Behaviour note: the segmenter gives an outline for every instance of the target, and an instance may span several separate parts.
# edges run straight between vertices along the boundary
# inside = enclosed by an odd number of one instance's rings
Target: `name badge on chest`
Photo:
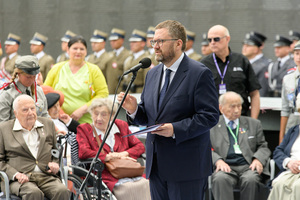
[[[219,94],[223,94],[226,93],[226,84],[219,84]]]

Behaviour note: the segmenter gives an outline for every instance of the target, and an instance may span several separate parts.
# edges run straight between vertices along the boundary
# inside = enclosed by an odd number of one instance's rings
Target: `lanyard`
[[[225,68],[223,74],[221,72],[218,64],[216,58],[215,53],[213,53],[213,57],[215,65],[221,78],[221,84],[223,84],[223,82],[227,69],[229,63],[229,59],[227,62],[225,66]]]
[[[229,131],[233,137],[235,141],[236,146],[238,143],[237,139],[239,128],[239,123],[236,128],[236,134],[234,134],[230,127],[227,125],[227,126],[229,130]]]

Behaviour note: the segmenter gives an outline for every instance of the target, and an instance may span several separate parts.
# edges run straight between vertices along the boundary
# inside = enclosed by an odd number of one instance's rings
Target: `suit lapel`
[[[43,147],[45,144],[46,136],[44,131],[44,127],[39,127],[38,129],[37,127],[37,132],[39,135],[40,141],[38,142],[40,142],[38,150],[37,157],[39,156],[43,148],[40,147]]]
[[[218,132],[217,134],[222,135],[223,139],[225,140],[226,144],[227,144],[231,143],[229,141],[228,132],[224,117],[222,116],[224,115],[220,116],[220,119],[218,125],[217,123],[218,130],[217,128]],[[227,149],[226,154],[228,150],[229,149]]]
[[[248,134],[247,134],[249,130],[248,123],[247,124],[243,117],[240,117],[239,120],[239,137],[238,137],[240,148],[244,146],[248,146],[247,145],[243,145],[243,143],[247,143],[248,139]]]
[[[154,90],[153,94],[154,106],[155,111],[158,111],[158,105],[160,89],[160,83],[162,79],[162,76],[163,64],[161,64],[154,74]]]
[[[32,155],[31,152],[28,147],[24,140],[23,135],[21,131],[13,131],[12,134],[13,132],[13,136],[19,144],[23,147],[25,151],[29,153],[31,155]]]
[[[176,91],[179,86],[185,78],[186,77],[186,73],[188,69],[187,60],[186,55],[184,55],[184,57],[179,66],[171,83],[169,86],[169,87],[161,104],[161,106],[158,112],[160,112],[157,114],[160,114],[165,106],[166,104],[172,96]]]

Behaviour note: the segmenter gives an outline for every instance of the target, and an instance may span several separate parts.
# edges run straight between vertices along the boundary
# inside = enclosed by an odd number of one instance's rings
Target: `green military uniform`
[[[65,51],[57,57],[56,62],[61,62],[69,60],[69,56],[67,52],[65,52],[67,49],[67,45],[69,41],[71,38],[76,36],[76,34],[69,30],[67,30],[65,34],[61,39],[62,50]]]
[[[57,58],[56,62],[59,63],[57,62],[61,62],[69,60],[69,56],[66,52],[61,54],[57,57]]]
[[[145,81],[146,74],[148,70],[143,69],[141,69],[137,71],[137,76],[130,90],[131,93],[141,93],[143,89]],[[149,56],[148,52],[145,51],[143,54],[136,59],[135,60],[133,55],[131,55],[125,60],[124,65],[124,71],[126,71],[130,69],[132,67],[138,64],[139,64],[140,60],[141,60],[146,57],[150,57]],[[129,74],[125,76],[124,77],[121,83],[121,86],[124,92],[131,79],[131,74]]]
[[[113,55],[107,52],[105,52],[99,57],[98,57],[94,54],[90,54],[87,59],[87,61],[96,65],[100,68],[102,72],[106,79],[107,81],[106,73],[106,69],[112,67],[110,66],[112,63]]]
[[[38,62],[40,66],[40,71],[42,75],[44,80],[45,80],[48,73],[52,67],[55,62],[53,58],[51,58],[53,57],[47,54],[45,54],[45,55],[41,57],[38,61]]]
[[[125,60],[129,57],[130,53],[131,52],[127,49],[123,47],[123,49],[117,57],[116,54],[114,51],[110,52],[110,53],[113,57],[111,61],[111,64],[109,64],[106,70],[106,78],[108,86],[109,92],[110,94],[114,94],[118,83],[120,78],[124,71],[124,64]],[[122,91],[122,86],[120,86],[117,92],[118,93]]]
[[[12,75],[15,67],[15,63],[16,59],[20,56],[17,54],[15,54],[10,60],[9,57],[2,58],[1,63],[4,63],[4,67],[5,71],[11,75]]]
[[[194,51],[193,46],[193,44],[195,40],[196,34],[194,32],[187,30],[186,29],[187,38],[187,42],[190,42],[188,43],[187,43],[187,47],[186,52],[185,52],[187,56],[194,60],[199,61],[201,60],[202,56]],[[193,43],[190,43],[191,42]]]
[[[201,60],[202,56],[199,54],[195,52],[190,53],[192,54],[186,55],[189,57],[194,60],[199,61]]]

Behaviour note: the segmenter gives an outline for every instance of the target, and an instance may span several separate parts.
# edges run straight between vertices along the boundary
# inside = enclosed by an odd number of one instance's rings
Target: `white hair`
[[[13,102],[13,110],[16,111],[17,111],[17,110],[19,106],[19,102],[22,100],[31,100],[34,104],[34,101],[32,97],[26,94],[22,94],[18,96]]]
[[[222,106],[226,104],[226,99],[227,99],[226,97],[230,95],[231,96],[235,95],[239,97],[241,101],[241,104],[243,104],[243,99],[240,94],[237,93],[232,91],[229,91],[223,94],[219,97],[219,104],[222,105]]]

